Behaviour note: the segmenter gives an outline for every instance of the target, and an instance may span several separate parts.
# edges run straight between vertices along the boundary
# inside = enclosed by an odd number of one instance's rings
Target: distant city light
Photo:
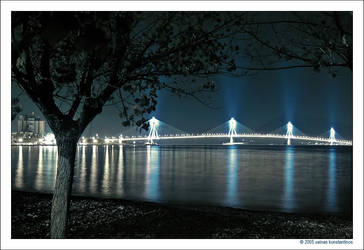
[[[51,145],[56,144],[56,142],[55,135],[52,133],[48,133],[44,138],[44,144]]]

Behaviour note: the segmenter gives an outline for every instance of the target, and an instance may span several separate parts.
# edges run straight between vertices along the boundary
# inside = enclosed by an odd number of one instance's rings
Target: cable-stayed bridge
[[[335,128],[330,128],[328,137],[322,137],[308,136],[304,134],[299,130],[290,122],[278,129],[279,132],[271,133],[258,133],[253,131],[232,118],[228,121],[215,129],[210,130],[205,133],[195,134],[190,134],[174,128],[166,123],[159,121],[154,117],[149,120],[150,129],[142,134],[136,135],[127,130],[127,131],[118,138],[92,139],[90,143],[84,137],[79,144],[93,144],[97,143],[106,144],[118,144],[142,142],[147,145],[158,145],[161,141],[168,140],[193,139],[202,139],[215,138],[226,139],[226,142],[221,143],[224,145],[229,145],[246,144],[240,140],[245,138],[258,139],[278,139],[285,140],[287,145],[291,145],[293,141],[307,142],[307,144],[342,145],[352,145],[352,141],[339,138],[337,138]],[[159,129],[162,127],[166,127],[170,129]],[[226,132],[220,131],[225,128]]]

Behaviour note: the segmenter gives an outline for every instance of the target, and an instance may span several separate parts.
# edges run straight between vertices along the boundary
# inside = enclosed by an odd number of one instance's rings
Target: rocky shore
[[[70,212],[68,238],[85,239],[194,239],[214,239],[218,238],[239,239],[314,239],[324,238],[329,239],[351,239],[353,235],[352,215],[327,215],[291,214],[272,212],[260,212],[229,208],[217,207],[205,207],[175,206],[163,204],[145,202],[109,199],[78,197],[72,197]],[[33,193],[12,191],[12,225],[11,234],[13,239],[40,239],[49,238],[51,201],[52,197],[50,194]]]

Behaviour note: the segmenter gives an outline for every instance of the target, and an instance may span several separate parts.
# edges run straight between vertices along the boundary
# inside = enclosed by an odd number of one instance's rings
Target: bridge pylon
[[[148,137],[148,142],[145,144],[150,145],[157,145],[157,143],[152,140],[154,140],[159,139],[158,132],[158,128],[159,122],[155,117],[151,117],[153,118],[149,120],[150,129]]]
[[[230,139],[231,140],[227,143],[223,143],[223,145],[228,145],[245,144],[242,142],[234,142],[234,137],[238,136],[237,135],[236,129],[237,125],[237,121],[232,117],[229,121],[229,129],[228,136]]]
[[[228,134],[230,138],[230,142],[231,144],[235,142],[233,142],[233,137],[237,135],[236,131],[236,127],[237,123],[235,119],[233,118],[232,117],[229,121],[229,130]]]
[[[286,136],[287,140],[287,145],[291,145],[291,139],[293,136],[293,126],[291,122],[289,121],[286,126],[287,128]]]
[[[335,131],[334,128],[331,127],[330,131],[330,135],[329,139],[330,145],[334,145],[334,144],[336,141],[335,135]]]

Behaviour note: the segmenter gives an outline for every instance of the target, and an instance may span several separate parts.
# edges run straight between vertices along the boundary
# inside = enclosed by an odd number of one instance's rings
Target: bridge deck
[[[232,137],[237,138],[265,138],[280,139],[303,140],[310,141],[325,142],[329,143],[333,141],[328,138],[315,137],[305,136],[295,136],[287,137],[286,135],[272,134],[238,134]],[[170,135],[172,136],[167,135],[152,139],[154,140],[183,139],[192,139],[215,138],[230,138],[230,135],[226,134],[210,134],[194,135],[185,135]],[[122,141],[146,141],[150,139],[149,137],[127,137],[122,139]],[[337,144],[348,145],[352,145],[352,141],[346,140],[342,140],[336,139],[334,142]]]

